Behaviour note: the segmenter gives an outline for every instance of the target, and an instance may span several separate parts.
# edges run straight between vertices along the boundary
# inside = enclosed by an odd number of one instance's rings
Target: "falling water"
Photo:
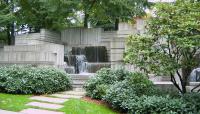
[[[200,68],[197,68],[195,69],[191,72],[189,80],[192,82],[199,82],[200,80]]]
[[[67,66],[66,71],[67,73],[71,73],[75,72],[77,74],[82,73],[80,74],[87,73],[94,73],[98,70],[104,67],[110,67],[110,63],[108,63],[107,50],[105,46],[87,46],[85,47],[72,47],[71,53],[70,54],[65,56],[65,61],[67,62],[68,68]]]
[[[87,60],[85,56],[86,55],[76,55],[76,69],[77,73],[83,73],[87,72]]]

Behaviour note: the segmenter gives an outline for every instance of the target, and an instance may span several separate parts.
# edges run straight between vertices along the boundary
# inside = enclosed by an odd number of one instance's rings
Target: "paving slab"
[[[86,92],[74,91],[65,91],[67,92],[63,92],[60,94],[71,95],[79,96],[83,96],[87,93]]]
[[[32,106],[41,108],[54,109],[59,109],[63,107],[62,105],[56,104],[45,103],[37,102],[31,102],[25,105],[30,106]]]
[[[42,96],[36,96],[29,98],[32,100],[42,101],[45,102],[54,103],[61,104],[67,101],[68,101],[68,99],[54,98]]]
[[[81,87],[82,88],[73,88],[73,91],[80,91],[78,92],[84,91],[82,92],[86,91]]]
[[[83,96],[72,95],[68,95],[58,94],[53,94],[49,96],[51,96],[65,99],[69,99],[73,98],[78,99],[82,98]]]
[[[0,109],[0,114],[21,114],[23,113],[9,111],[3,110]]]
[[[26,109],[20,112],[23,114],[65,114],[62,112],[51,111],[38,109],[28,108],[30,109]]]

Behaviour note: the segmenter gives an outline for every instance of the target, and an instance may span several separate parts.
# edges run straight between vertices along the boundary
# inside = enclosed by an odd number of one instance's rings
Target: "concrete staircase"
[[[89,73],[87,74],[70,74],[70,76],[72,80],[72,87],[75,88],[82,88],[85,83],[87,80],[95,75],[94,73]]]

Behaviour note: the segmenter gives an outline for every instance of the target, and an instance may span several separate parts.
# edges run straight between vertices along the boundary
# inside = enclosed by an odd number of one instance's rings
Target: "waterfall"
[[[83,73],[87,72],[87,60],[85,56],[86,55],[76,55],[76,69],[77,73]]]
[[[190,75],[189,80],[192,82],[199,82],[200,80],[200,68],[197,68],[193,70]]]
[[[69,73],[73,73],[73,72],[77,74],[84,73],[94,73],[100,69],[104,67],[108,67],[112,66],[108,62],[107,50],[105,46],[88,46],[84,47],[72,47],[72,48],[71,52],[67,55],[65,55],[65,60],[67,63],[68,67],[66,68],[66,72]]]

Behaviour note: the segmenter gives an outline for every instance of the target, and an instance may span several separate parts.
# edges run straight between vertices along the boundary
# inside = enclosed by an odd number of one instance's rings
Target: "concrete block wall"
[[[41,28],[40,33],[35,33],[25,34],[17,35],[16,38],[15,45],[28,45],[43,44],[47,44],[51,43],[55,44],[53,43],[61,44],[61,34],[58,32],[56,32],[44,29],[42,29]]]
[[[16,36],[16,44],[13,46],[4,46],[4,47],[0,53],[0,63],[1,65],[6,64],[26,64],[43,65],[54,66],[59,67],[64,65],[64,45],[60,44],[61,42],[61,38],[60,33],[51,31],[45,29],[41,29],[40,33],[23,34],[21,35]]]
[[[21,62],[21,64],[34,64],[38,64],[42,63],[49,64],[57,66],[62,66],[64,63],[64,46],[59,44],[47,44],[43,45],[39,44],[40,45],[23,45],[9,46],[5,46],[2,52],[0,52],[0,59],[1,57],[0,63],[6,63],[6,62],[10,64],[10,63],[17,64]]]

